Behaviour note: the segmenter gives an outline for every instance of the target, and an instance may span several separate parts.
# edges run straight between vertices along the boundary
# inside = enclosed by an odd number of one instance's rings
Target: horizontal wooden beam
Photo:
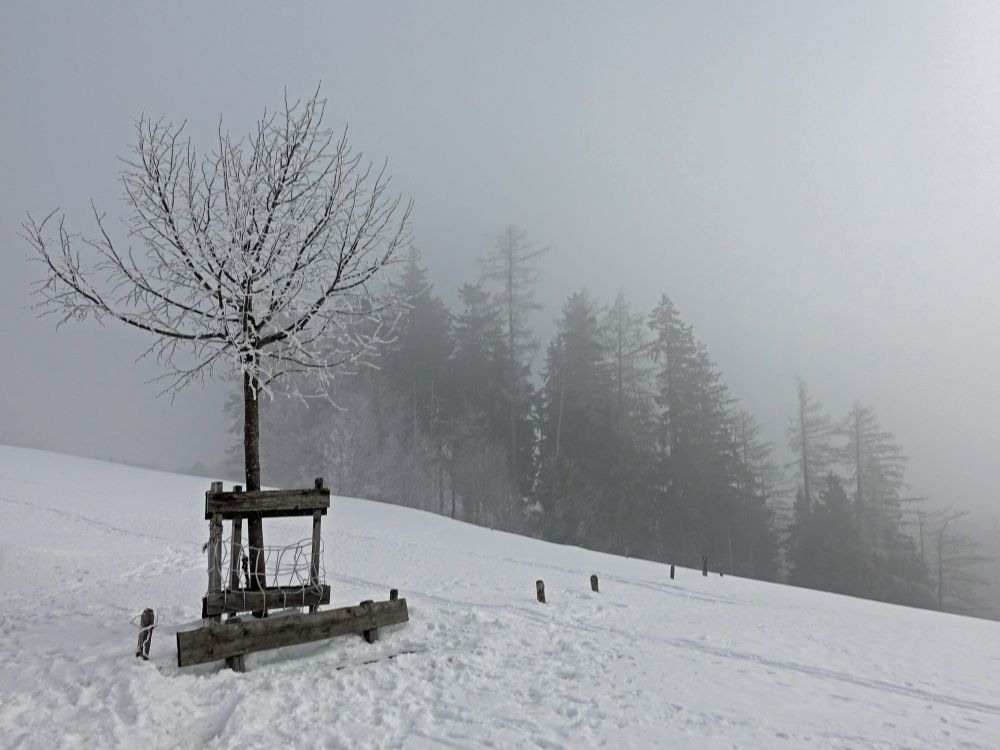
[[[330,601],[330,585],[325,585],[310,586],[268,587],[260,591],[241,589],[211,593],[203,598],[203,618],[228,613],[281,609],[279,608],[327,605]]]
[[[304,613],[258,619],[230,620],[224,623],[216,623],[194,630],[177,632],[178,668],[276,648],[312,642],[350,633],[361,633],[376,628],[408,622],[408,613],[405,598],[313,613]]]
[[[330,491],[325,488],[298,490],[273,490],[246,492],[206,492],[205,518],[209,519],[215,514],[220,514],[223,519],[229,519],[254,515],[262,517],[311,515],[316,511],[326,515],[330,504]]]

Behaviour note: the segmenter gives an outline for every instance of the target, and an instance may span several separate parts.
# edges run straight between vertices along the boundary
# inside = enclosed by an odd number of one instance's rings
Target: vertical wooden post
[[[322,516],[321,511],[313,511],[312,538],[310,576],[309,583],[310,589],[315,589],[319,583],[319,575],[321,559],[321,520]],[[310,605],[309,612],[315,612],[318,610],[318,605]],[[317,480],[318,484],[322,480]]]
[[[536,580],[536,594],[537,600],[541,603],[546,603],[544,584],[543,580]]]
[[[675,565],[671,563],[670,570],[670,579],[674,581],[675,575]]]
[[[222,575],[221,571],[222,549],[222,523],[221,514],[215,513],[210,520],[210,535],[208,549],[208,595],[220,593],[222,589]],[[216,615],[209,618],[217,622],[221,621],[221,615]]]
[[[229,657],[226,657],[225,662],[227,667],[228,667],[233,671],[239,673],[245,673],[246,669],[245,654],[241,654]],[[239,622],[239,618],[227,621],[227,625],[230,621],[235,624]]]
[[[136,657],[140,657],[144,660],[148,660],[153,628],[154,628],[155,616],[154,610],[147,608],[143,611],[140,620],[140,631],[138,637],[137,649],[135,655]]]
[[[367,643],[371,644],[379,640],[379,628],[374,628],[363,631],[363,637]],[[360,606],[364,608],[369,608],[374,604],[374,600],[365,600],[360,603]]]
[[[397,601],[398,599],[398,590],[394,588],[390,590],[389,595],[389,600],[392,601]]]
[[[242,517],[235,517],[232,521],[232,533],[230,557],[230,563],[229,588],[234,591],[240,588],[240,559],[242,548]]]
[[[246,670],[246,654],[237,654],[237,655],[226,657],[225,662],[226,666],[236,673],[244,673]],[[238,625],[241,621],[239,617],[231,617],[226,621],[226,625]]]
[[[229,586],[232,591],[239,588],[240,574],[240,560],[242,549],[242,517],[235,517],[232,522],[232,532],[230,562]],[[237,673],[244,673],[246,670],[245,653],[225,658],[225,663],[228,668]],[[240,617],[230,614],[227,620],[227,625],[239,625]],[[233,493],[240,493],[243,489],[241,485],[234,485]],[[250,584],[248,576],[247,584],[248,588]]]
[[[232,533],[230,553],[229,580],[229,590],[234,591],[240,588],[240,557],[242,549],[242,517],[235,517],[232,521]],[[239,484],[234,487],[234,493],[242,492],[242,488]]]
[[[708,576],[708,557],[703,555],[702,560],[702,570],[703,576]]]
[[[208,568],[208,593],[213,593],[221,590],[221,547],[222,535],[221,520],[217,514],[210,519],[210,532],[208,544],[206,549]],[[208,494],[217,494],[223,492],[223,483],[219,481],[212,481]],[[221,620],[221,616],[209,618],[217,622]],[[206,617],[203,599],[203,605],[202,618]]]
[[[310,588],[315,588],[319,583],[319,574],[321,562],[321,521],[322,515],[320,511],[314,511],[313,516],[311,557],[310,576]],[[317,477],[314,481],[314,488],[321,491],[324,487],[324,481],[322,477]],[[309,611],[314,612],[318,611],[318,605],[310,605]]]
[[[591,588],[593,592],[599,592],[599,588],[598,577],[595,573],[590,578]]]

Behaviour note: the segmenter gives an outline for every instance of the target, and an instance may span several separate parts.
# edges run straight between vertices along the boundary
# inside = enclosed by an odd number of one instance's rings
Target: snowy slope
[[[248,657],[248,672],[241,676],[211,665],[177,670],[173,631],[196,624],[206,583],[202,507],[208,481],[23,449],[0,447],[0,748],[106,747],[559,748],[993,748],[1000,747],[1000,624],[928,612],[681,569],[673,583],[665,566],[549,544],[465,525],[425,513],[357,500],[335,498],[324,529],[326,568],[335,606],[385,596],[392,586],[408,599],[411,623],[387,631],[375,646],[351,637]],[[160,618],[148,664],[133,658],[137,629],[128,621],[146,606],[155,606]],[[268,542],[293,541],[308,535],[305,522],[266,521]],[[535,578],[545,579],[549,604],[534,602]],[[589,592],[589,574],[600,575],[601,594]],[[366,660],[406,650],[415,652],[367,665]]]

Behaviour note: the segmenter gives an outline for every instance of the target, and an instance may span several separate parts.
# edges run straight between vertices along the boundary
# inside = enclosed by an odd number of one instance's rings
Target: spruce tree
[[[533,396],[529,375],[531,361],[538,349],[538,342],[531,330],[529,316],[540,307],[533,296],[537,278],[537,261],[549,248],[536,246],[528,241],[526,232],[511,225],[500,234],[491,253],[482,260],[482,282],[495,291],[494,298],[502,316],[507,345],[507,360],[505,372],[505,394],[508,404],[508,456],[511,478],[525,495],[529,489],[533,472],[533,447],[531,443],[530,413]]]
[[[450,363],[454,347],[451,328],[451,315],[445,304],[433,294],[433,288],[427,279],[426,269],[419,265],[415,252],[410,256],[394,286],[395,293],[402,302],[402,311],[395,326],[393,340],[386,346],[383,357],[384,389],[378,396],[379,401],[393,400],[402,405],[406,418],[400,421],[406,443],[424,454],[432,474],[435,499],[433,506],[438,512],[445,513],[449,489],[446,474],[447,458],[451,450],[450,437],[446,426],[454,410],[452,373]]]
[[[544,512],[543,527],[548,537],[557,541],[577,543],[605,549],[610,542],[607,523],[614,523],[613,514],[606,501],[609,460],[608,442],[610,434],[613,393],[611,375],[606,362],[595,303],[584,291],[570,296],[564,305],[556,336],[548,346],[541,398],[541,471]]]
[[[795,414],[790,420],[787,432],[789,447],[795,458],[790,465],[795,468],[801,502],[807,512],[812,502],[814,492],[833,467],[837,456],[832,440],[836,430],[829,416],[824,412],[820,403],[813,399],[804,380],[799,378],[797,382],[797,398]]]
[[[655,476],[653,384],[649,355],[651,346],[644,323],[644,316],[632,312],[625,295],[620,292],[600,321],[606,361],[612,380],[611,433],[609,437],[609,467],[608,488],[614,507],[615,521],[611,530],[610,549],[618,553],[654,557],[655,525],[651,530],[649,520],[653,508]]]
[[[745,549],[739,556],[749,558],[749,536],[770,534],[765,512],[758,513],[747,502],[746,491],[741,492],[740,474],[745,472],[733,427],[734,402],[706,348],[696,340],[689,326],[683,323],[673,303],[665,295],[649,317],[654,336],[652,354],[659,367],[656,378],[658,469],[658,531],[658,543],[661,558],[669,552],[674,558],[694,564],[705,554],[713,560],[736,563],[738,549]],[[747,527],[734,528],[733,518],[753,512],[760,521]]]
[[[509,361],[501,311],[481,284],[465,284],[458,291],[461,309],[454,321],[455,352],[452,361],[452,373],[458,405],[450,426],[453,437],[451,471],[456,493],[461,500],[463,518],[470,522],[519,530],[523,521],[516,493],[508,471],[509,404],[506,394],[506,373]]]
[[[891,433],[884,431],[873,409],[856,402],[844,422],[843,430],[848,440],[842,451],[842,457],[854,485],[855,496],[854,502],[866,533],[875,547],[886,548],[892,546],[901,521],[901,506],[904,501],[904,474],[906,459]]]

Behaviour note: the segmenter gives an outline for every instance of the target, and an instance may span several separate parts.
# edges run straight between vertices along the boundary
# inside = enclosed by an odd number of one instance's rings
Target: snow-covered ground
[[[559,546],[456,523],[430,514],[364,501],[335,498],[324,526],[325,564],[335,606],[385,596],[395,586],[408,601],[411,623],[388,630],[374,646],[352,637],[249,656],[242,676],[215,665],[177,669],[174,631],[197,625],[206,578],[203,480],[25,449],[0,447],[0,748],[110,747],[553,748],[1000,748],[1000,623],[957,617],[682,569],[672,582],[666,566]],[[137,629],[129,621],[147,605],[156,608],[160,620],[148,664],[133,657]],[[309,534],[306,521],[265,521],[268,542],[292,542]],[[545,579],[548,605],[535,602],[534,581]],[[589,591],[590,574],[599,574],[601,594]],[[375,657],[414,652],[368,664]]]

